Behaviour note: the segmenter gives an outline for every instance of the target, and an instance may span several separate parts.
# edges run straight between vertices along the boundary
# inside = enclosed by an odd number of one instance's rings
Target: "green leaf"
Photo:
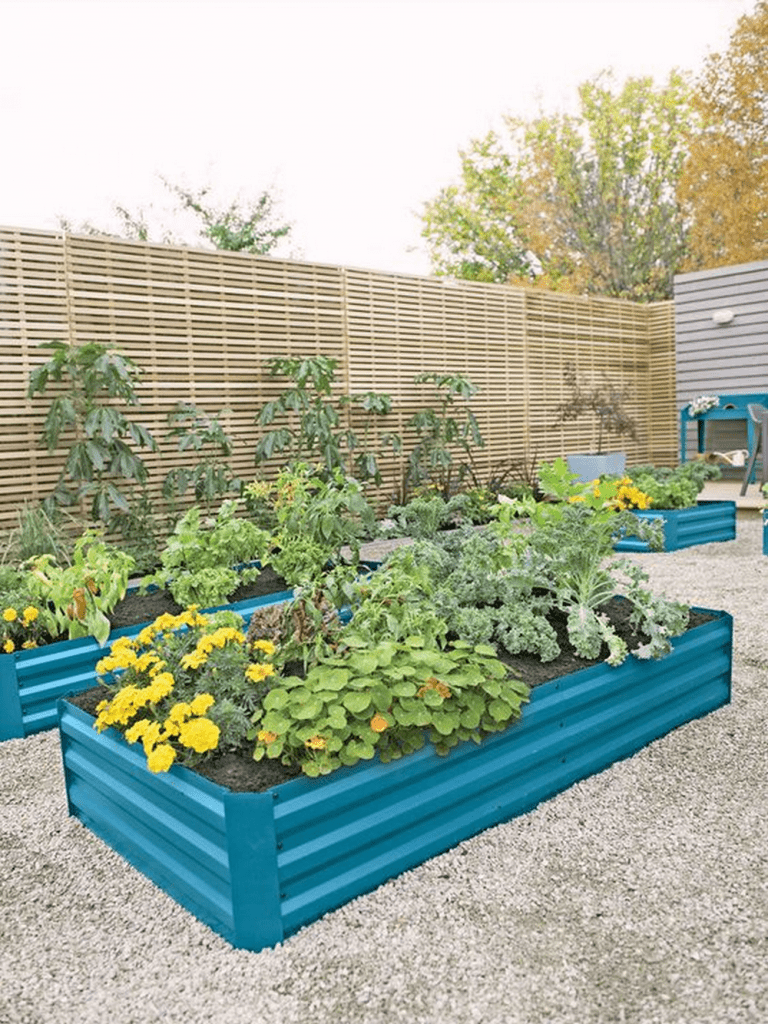
[[[350,711],[354,714],[360,714],[370,707],[371,701],[370,694],[361,692],[357,693],[353,692],[345,695],[342,699],[341,703]]]

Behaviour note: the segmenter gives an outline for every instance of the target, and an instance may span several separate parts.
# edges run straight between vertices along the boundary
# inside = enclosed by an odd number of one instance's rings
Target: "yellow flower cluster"
[[[199,753],[215,749],[218,744],[220,730],[216,724],[203,716],[214,703],[214,698],[209,694],[199,694],[190,703],[182,702],[173,705],[163,723],[145,719],[138,721],[125,732],[126,739],[130,744],[141,740],[147,760],[148,769],[155,773],[167,771],[176,758],[176,751],[170,741],[177,739],[179,743]]]
[[[610,505],[619,510],[629,510],[633,509],[646,510],[650,508],[652,504],[652,498],[633,485],[631,480],[625,477],[620,482],[618,490]]]
[[[138,634],[137,639],[138,646],[150,646],[158,635],[171,633],[183,627],[192,629],[206,625],[208,620],[204,615],[199,614],[198,607],[193,605],[180,614],[175,616],[168,613],[162,615]]]
[[[17,630],[27,630],[38,620],[39,610],[31,605],[24,608],[20,614],[14,607],[6,607],[2,613],[2,620],[9,626],[15,626]],[[13,653],[18,646],[22,649],[31,649],[38,646],[35,636],[24,639],[17,635],[15,639],[6,633],[5,638],[2,642],[2,651],[8,654]],[[3,636],[0,632],[0,640]]]
[[[221,649],[229,642],[244,644],[246,640],[245,634],[241,631],[232,627],[221,627],[212,633],[201,637],[196,646],[195,650],[183,657],[181,661],[182,668],[198,668],[205,664],[209,656],[215,648]]]
[[[142,687],[131,684],[122,688],[108,701],[102,701],[97,707],[96,729],[100,732],[111,725],[126,725],[142,709],[160,702],[172,692],[175,682],[173,675],[169,672],[158,672],[148,686]]]

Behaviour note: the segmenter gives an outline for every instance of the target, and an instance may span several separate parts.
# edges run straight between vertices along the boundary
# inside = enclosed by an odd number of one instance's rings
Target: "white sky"
[[[660,84],[674,67],[695,72],[708,52],[724,49],[739,16],[754,9],[751,0],[305,0],[0,0],[0,125],[0,225],[55,229],[58,215],[108,226],[113,200],[133,209],[169,202],[157,175],[193,187],[210,183],[221,200],[274,188],[284,217],[295,224],[289,253],[305,260],[398,272],[429,273],[418,217],[424,203],[458,175],[458,149],[500,123],[502,113],[527,117],[574,106],[577,84],[610,67],[620,84],[629,75],[653,75]]]

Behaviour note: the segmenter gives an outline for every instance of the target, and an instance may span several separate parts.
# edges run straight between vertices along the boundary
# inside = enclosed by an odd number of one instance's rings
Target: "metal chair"
[[[768,408],[760,404],[751,403],[746,406],[750,419],[755,426],[752,447],[743,478],[740,494],[744,496],[753,473],[758,454],[761,454],[761,484],[765,484],[768,479],[766,472],[766,453],[768,449]]]

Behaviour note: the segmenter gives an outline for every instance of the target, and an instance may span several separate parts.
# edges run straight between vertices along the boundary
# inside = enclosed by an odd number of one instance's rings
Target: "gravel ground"
[[[768,1020],[768,736],[766,627],[760,595],[768,578],[768,559],[762,556],[759,519],[739,521],[738,540],[662,555],[635,556],[665,593],[700,606],[728,610],[736,617],[733,704],[676,731],[510,823],[493,828],[326,916],[276,948],[256,954],[235,950],[175,904],[73,819],[68,818],[55,731],[0,744],[1,813],[0,838],[0,1024],[152,1024],[156,1022],[272,1024],[312,1021],[337,1024],[754,1024]]]

